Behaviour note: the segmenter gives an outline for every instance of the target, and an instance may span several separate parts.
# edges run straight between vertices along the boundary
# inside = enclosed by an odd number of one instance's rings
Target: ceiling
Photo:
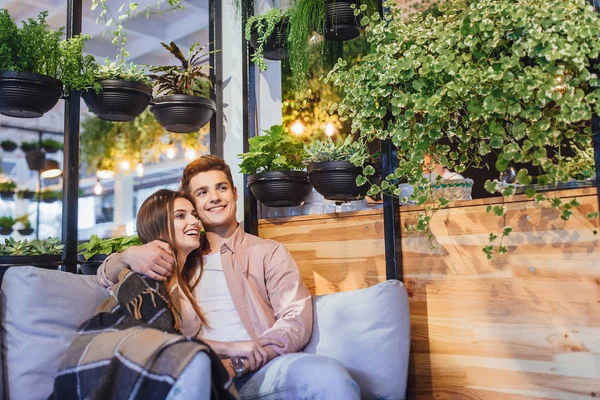
[[[137,64],[160,65],[172,65],[174,58],[160,45],[160,41],[168,43],[174,40],[185,52],[194,43],[208,44],[209,39],[209,15],[208,0],[186,0],[182,1],[184,9],[162,13],[153,13],[146,19],[145,11],[150,4],[155,12],[157,0],[137,0],[139,15],[131,17],[127,24],[127,42],[126,49],[130,53],[129,60]],[[55,29],[66,25],[67,0],[0,0],[0,8],[6,8],[17,23],[27,18],[36,18],[40,11],[48,10],[48,24]],[[114,59],[117,52],[116,47],[111,44],[111,37],[101,17],[96,25],[96,19],[100,13],[100,7],[93,11],[90,10],[91,0],[83,0],[83,8],[82,33],[88,34],[93,38],[86,45],[85,51],[93,55],[102,63],[106,57]],[[107,0],[108,8],[116,15],[122,3],[130,3],[123,0]],[[166,1],[162,0],[164,10],[168,6]],[[114,30],[114,25],[109,28]]]

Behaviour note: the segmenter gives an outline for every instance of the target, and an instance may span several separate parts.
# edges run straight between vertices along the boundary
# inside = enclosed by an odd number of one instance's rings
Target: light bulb
[[[191,149],[187,149],[185,153],[185,158],[190,161],[195,159],[197,157],[197,153],[196,150],[189,148]]]
[[[325,128],[325,134],[329,137],[333,136],[334,135],[336,131],[335,127],[332,122],[328,122]]]
[[[120,168],[124,171],[128,171],[130,167],[130,165],[129,161],[125,160],[120,163]]]
[[[144,174],[144,166],[142,162],[141,161],[137,163],[136,167],[137,175],[138,177],[142,177]]]
[[[176,153],[176,149],[172,142],[170,142],[169,146],[166,152],[166,155],[168,159],[174,159]]]
[[[297,135],[301,135],[304,131],[305,128],[303,124],[298,120],[292,125],[291,129],[292,133],[296,134]]]
[[[95,185],[94,186],[94,194],[98,196],[102,194],[103,190],[103,188],[101,184],[100,179],[97,179],[97,181]]]

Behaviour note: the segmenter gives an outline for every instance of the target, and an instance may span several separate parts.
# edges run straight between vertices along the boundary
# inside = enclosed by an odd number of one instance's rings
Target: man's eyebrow
[[[194,193],[195,193],[201,190],[205,190],[209,187],[206,185],[204,186],[198,187],[195,191],[194,189]]]

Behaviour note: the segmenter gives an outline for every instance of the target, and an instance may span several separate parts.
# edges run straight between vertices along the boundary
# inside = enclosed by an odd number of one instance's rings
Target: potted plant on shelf
[[[201,58],[210,53],[201,53],[204,48],[196,44],[192,45],[186,58],[174,41],[168,45],[161,42],[162,46],[170,52],[180,62],[182,66],[165,66],[153,67],[149,70],[154,73],[148,76],[153,81],[157,97],[152,100],[150,109],[158,121],[167,131],[179,133],[187,133],[196,132],[209,122],[216,110],[216,103],[209,98],[212,83],[208,75],[204,74],[202,65],[197,65]]]
[[[14,197],[15,191],[17,186],[15,182],[11,180],[7,180],[3,182],[0,182],[0,198],[4,200],[10,200]]]
[[[284,207],[301,205],[312,189],[303,165],[304,151],[303,143],[297,138],[286,133],[282,125],[274,125],[262,135],[249,139],[249,151],[238,156],[243,160],[240,164],[240,171],[248,176],[247,184],[254,196],[262,203],[270,207]]]
[[[267,70],[265,59],[274,60],[282,60],[288,57],[287,47],[286,43],[289,26],[289,19],[286,13],[277,8],[272,8],[264,14],[257,16],[250,16],[246,22],[245,31],[245,37],[250,43],[255,50],[250,59],[262,70]]]
[[[19,28],[6,9],[2,9],[0,13],[0,66],[0,113],[8,116],[26,118],[35,118],[41,116],[52,108],[63,94],[63,85],[68,89],[79,79],[80,69],[71,69],[73,56],[81,58],[81,53],[77,54],[73,52],[75,42],[88,40],[89,36],[79,36],[66,40],[60,40],[65,29],[51,30],[46,21],[48,11],[41,12],[36,20],[30,19]],[[94,59],[91,55],[83,58],[89,63]]]
[[[18,199],[28,199],[28,200],[33,198],[35,194],[35,192],[27,189],[23,189],[21,190],[17,190],[16,193]]]
[[[31,223],[29,220],[29,214],[25,214],[21,216],[20,216],[15,219],[15,223],[20,223],[23,227],[16,230],[18,231],[20,235],[27,236],[33,233],[33,228],[31,227]]]
[[[12,226],[16,223],[15,222],[14,218],[11,216],[4,216],[0,217],[0,235],[9,235],[11,234],[13,230]]]
[[[11,140],[4,140],[0,142],[0,148],[1,146],[3,150],[7,152],[11,152],[15,150],[18,147],[16,142],[15,142]]]
[[[63,143],[60,142],[52,139],[44,139],[41,145],[47,154],[48,153],[52,154],[57,152],[58,151],[63,149]]]
[[[32,265],[37,267],[55,269],[62,264],[62,255],[64,247],[58,238],[50,238],[42,240],[38,239],[34,239],[30,241],[26,239],[22,240],[16,240],[12,238],[6,238],[4,244],[0,244],[0,283],[4,274],[8,268],[23,265]]]
[[[128,236],[121,236],[107,239],[103,239],[94,234],[91,236],[89,241],[83,243],[78,246],[78,260],[83,274],[90,275],[96,274],[97,269],[107,256],[114,253],[121,252],[131,246],[141,245],[142,243],[136,235]]]
[[[37,193],[38,198],[45,203],[53,203],[58,200],[62,199],[62,192],[48,189],[42,191]]]
[[[350,69],[340,60],[327,79],[342,91],[342,99],[335,108],[341,116],[352,116],[352,130],[359,133],[359,141],[366,142],[375,139],[390,140],[398,149],[399,167],[379,185],[370,188],[370,195],[381,191],[385,184],[391,193],[399,195],[398,181],[403,180],[416,187],[426,184],[426,156],[459,173],[471,166],[487,166],[482,157],[491,154],[495,156],[495,168],[501,173],[512,165],[531,165],[531,169],[519,166],[515,176],[516,183],[527,186],[535,182],[541,185],[555,184],[564,178],[564,149],[588,147],[591,140],[590,120],[599,113],[598,101],[600,94],[598,77],[593,68],[600,53],[600,18],[586,2],[572,0],[562,1],[482,0],[478,2],[449,2],[444,4],[440,16],[416,16],[405,23],[397,5],[389,0],[385,5],[391,10],[384,21],[374,16],[365,32],[373,51]],[[507,225],[500,235],[490,235],[491,244],[483,249],[490,258],[495,246],[511,229]],[[562,211],[566,219],[573,204],[552,199],[551,206]],[[543,204],[548,199],[529,186],[525,193]],[[488,211],[504,217],[506,209],[501,206],[489,206]],[[424,232],[428,227],[428,216],[421,216],[417,229]],[[488,181],[485,188],[492,192],[498,189],[497,182]],[[413,198],[420,204],[426,204],[428,195],[417,195]],[[514,187],[508,186],[501,191],[505,197],[514,193]],[[368,179],[373,171],[364,167],[363,178]],[[499,244],[497,251],[505,254],[507,247]],[[438,206],[446,206],[447,200],[438,198]]]
[[[348,135],[345,140],[336,143],[330,138],[324,141],[317,139],[312,144],[305,146],[306,156],[304,162],[307,166],[310,183],[325,199],[337,201],[349,201],[364,197],[370,187],[364,182],[359,186],[356,178],[362,174],[362,162],[369,158],[367,147],[353,140],[352,136]],[[355,166],[352,162],[357,162],[360,166]]]
[[[30,170],[34,171],[38,171],[43,168],[46,157],[46,152],[38,147],[38,141],[35,142],[22,142],[20,146],[21,149],[25,154],[26,161]]]

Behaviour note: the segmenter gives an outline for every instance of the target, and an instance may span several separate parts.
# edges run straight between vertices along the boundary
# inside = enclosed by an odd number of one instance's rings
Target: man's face
[[[221,228],[227,229],[237,225],[236,213],[237,209],[236,202],[238,197],[236,188],[232,187],[223,171],[211,170],[213,171],[202,172],[196,175],[190,180],[189,189],[196,202],[196,209],[204,227],[209,231]]]

